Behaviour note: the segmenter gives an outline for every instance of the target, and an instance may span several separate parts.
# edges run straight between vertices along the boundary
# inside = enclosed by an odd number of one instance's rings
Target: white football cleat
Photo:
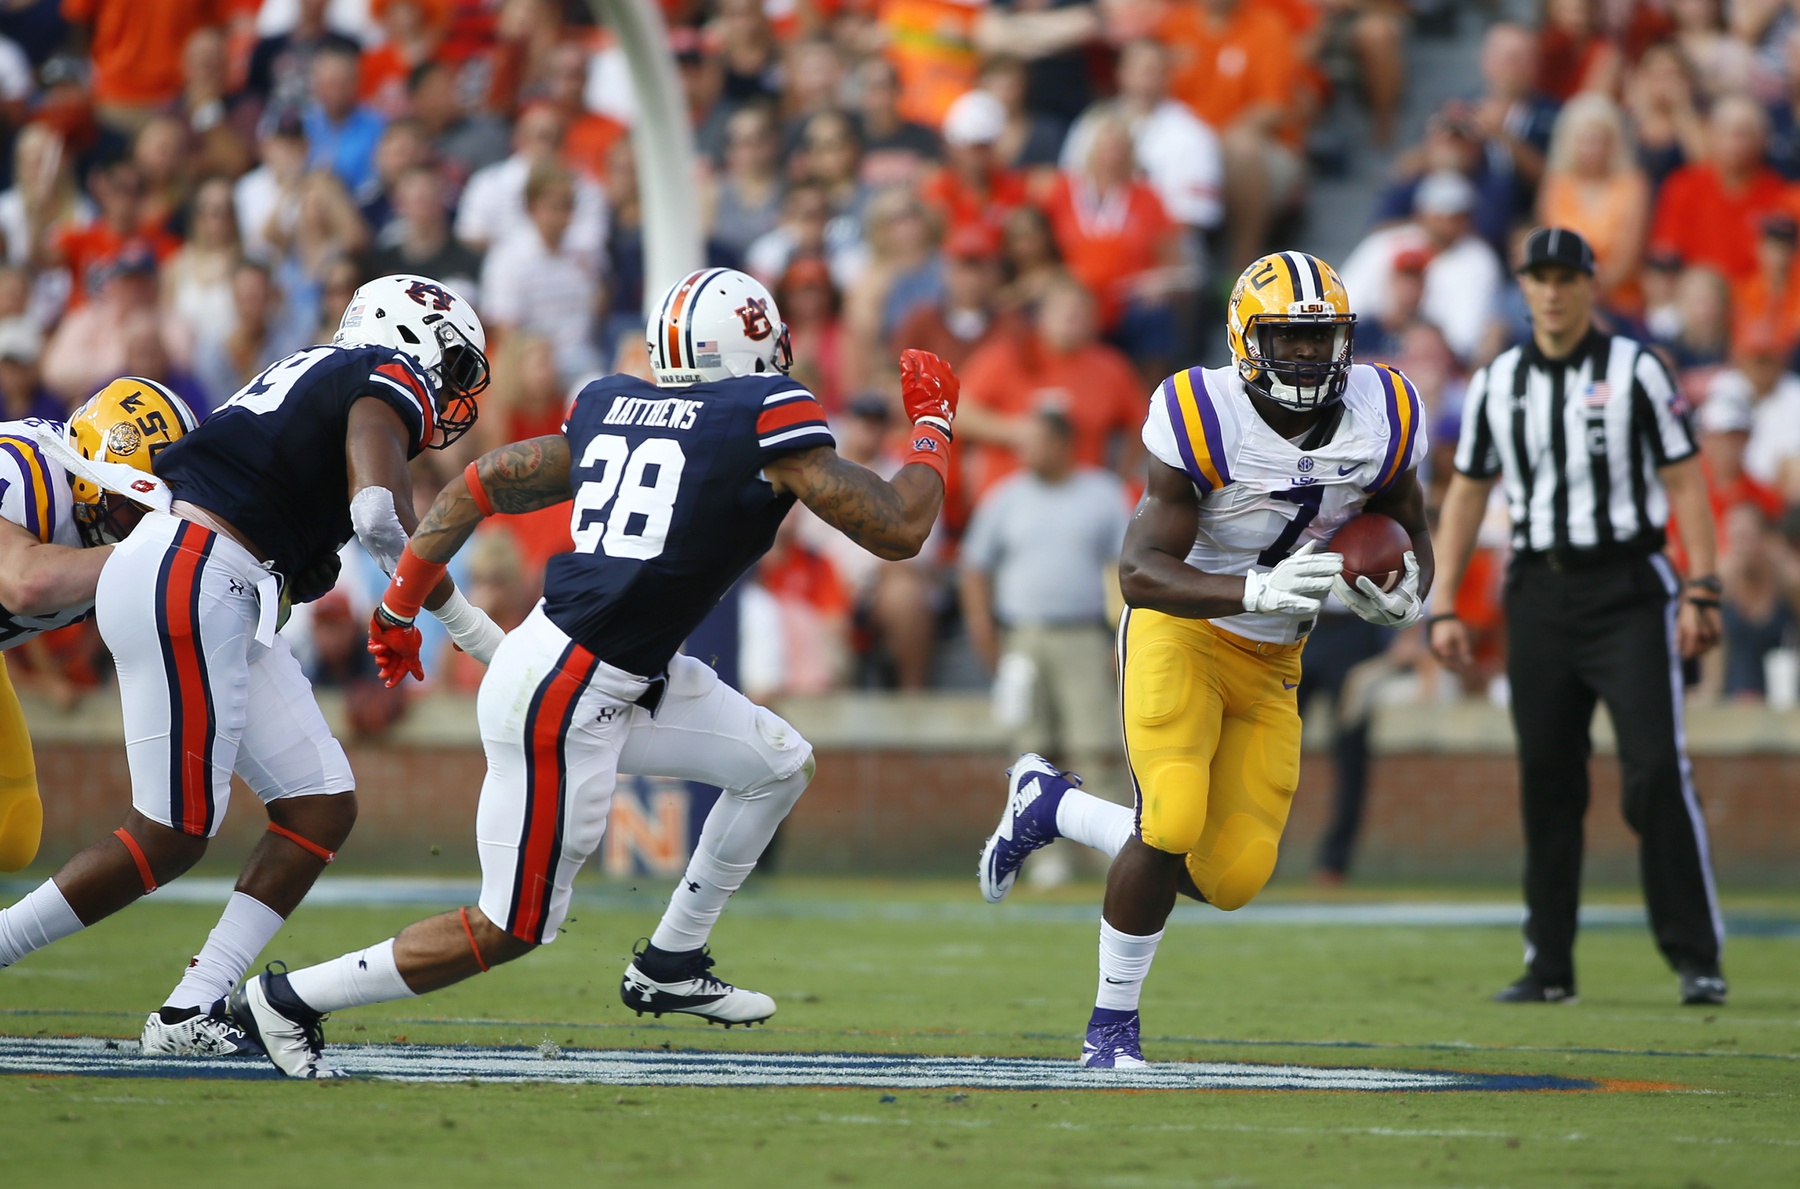
[[[620,992],[623,1003],[641,1015],[648,1012],[657,1017],[667,1013],[691,1014],[729,1028],[738,1024],[750,1025],[770,1018],[778,1008],[771,996],[734,986],[710,974],[714,962],[705,948],[677,956],[681,960],[670,969],[659,969],[660,979],[651,977],[643,969],[649,945],[637,950],[622,979]]]
[[[290,990],[286,974],[271,971],[247,980],[232,993],[229,1002],[230,1016],[261,1044],[271,1063],[288,1077],[318,1080],[348,1077],[345,1072],[323,1062],[323,1015],[309,1008]]]
[[[1008,771],[1007,798],[999,824],[982,849],[978,871],[981,893],[987,903],[1000,903],[1010,891],[1027,856],[1060,837],[1056,824],[1056,811],[1064,792],[1080,784],[1080,778],[1063,774],[1040,755],[1025,752]]]
[[[162,1009],[148,1016],[141,1032],[140,1046],[145,1056],[197,1056],[202,1057],[263,1056],[263,1051],[252,1037],[227,1017],[223,999],[204,1012],[197,1009]],[[181,1017],[170,1021],[165,1015]]]

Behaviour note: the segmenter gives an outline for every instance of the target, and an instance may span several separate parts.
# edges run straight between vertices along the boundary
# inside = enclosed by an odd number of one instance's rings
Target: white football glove
[[[1416,623],[1424,615],[1424,607],[1419,594],[1419,567],[1414,553],[1410,550],[1404,554],[1404,575],[1393,591],[1385,593],[1366,576],[1359,576],[1354,587],[1341,574],[1333,580],[1332,590],[1343,603],[1365,621],[1385,627],[1404,628]]]
[[[1287,558],[1266,574],[1248,573],[1244,575],[1245,585],[1243,603],[1246,611],[1254,613],[1276,613],[1303,616],[1318,613],[1324,596],[1343,569],[1342,554],[1315,552],[1321,542],[1315,539]]]

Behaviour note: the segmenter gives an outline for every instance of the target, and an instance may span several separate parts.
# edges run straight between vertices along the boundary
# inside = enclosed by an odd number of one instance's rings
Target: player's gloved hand
[[[1265,574],[1249,573],[1244,575],[1245,586],[1243,604],[1247,612],[1310,615],[1318,612],[1325,596],[1343,569],[1342,554],[1316,552],[1321,542],[1313,540]]]
[[[307,603],[317,600],[335,587],[341,571],[342,561],[339,552],[330,551],[313,560],[306,568],[291,578],[286,591],[293,603]]]
[[[1404,628],[1416,623],[1424,615],[1424,607],[1419,592],[1419,567],[1414,553],[1410,550],[1404,554],[1404,575],[1392,592],[1384,592],[1366,576],[1358,576],[1354,587],[1340,574],[1333,579],[1332,590],[1347,607],[1365,621],[1385,627]]]
[[[950,439],[961,384],[950,365],[933,353],[918,349],[908,349],[900,355],[900,368],[903,404],[908,418],[916,426],[933,426]]]
[[[368,650],[375,658],[384,684],[389,688],[399,685],[409,673],[421,681],[425,679],[420,656],[422,641],[420,632],[411,620],[403,620],[391,614],[385,607],[378,605],[370,620]]]

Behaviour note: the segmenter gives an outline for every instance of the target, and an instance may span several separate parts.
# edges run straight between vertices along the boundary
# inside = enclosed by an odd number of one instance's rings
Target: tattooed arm
[[[905,465],[889,483],[866,468],[842,458],[833,447],[821,446],[785,455],[766,467],[764,473],[777,491],[791,493],[816,514],[870,552],[886,560],[902,560],[916,555],[929,533],[943,501],[944,484],[931,467],[920,464]]]
[[[508,444],[481,456],[475,463],[478,479],[495,513],[509,514],[536,511],[570,499],[570,456],[566,438],[558,433]],[[471,492],[465,476],[458,474],[445,485],[410,540],[412,550],[424,561],[443,563],[452,558],[486,515]]]

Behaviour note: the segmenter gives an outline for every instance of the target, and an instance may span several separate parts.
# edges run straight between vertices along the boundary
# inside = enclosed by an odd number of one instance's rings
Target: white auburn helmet
[[[747,375],[787,373],[793,361],[788,331],[768,290],[754,278],[735,269],[712,268],[693,271],[669,289],[647,325],[647,342],[652,370],[661,386],[683,386]]]
[[[473,397],[486,388],[489,378],[485,331],[471,306],[448,286],[423,276],[396,273],[364,283],[353,294],[332,341],[336,347],[376,345],[394,348],[414,358],[432,381],[436,398],[437,440],[429,444],[440,450],[463,436],[474,424],[479,413]]]

